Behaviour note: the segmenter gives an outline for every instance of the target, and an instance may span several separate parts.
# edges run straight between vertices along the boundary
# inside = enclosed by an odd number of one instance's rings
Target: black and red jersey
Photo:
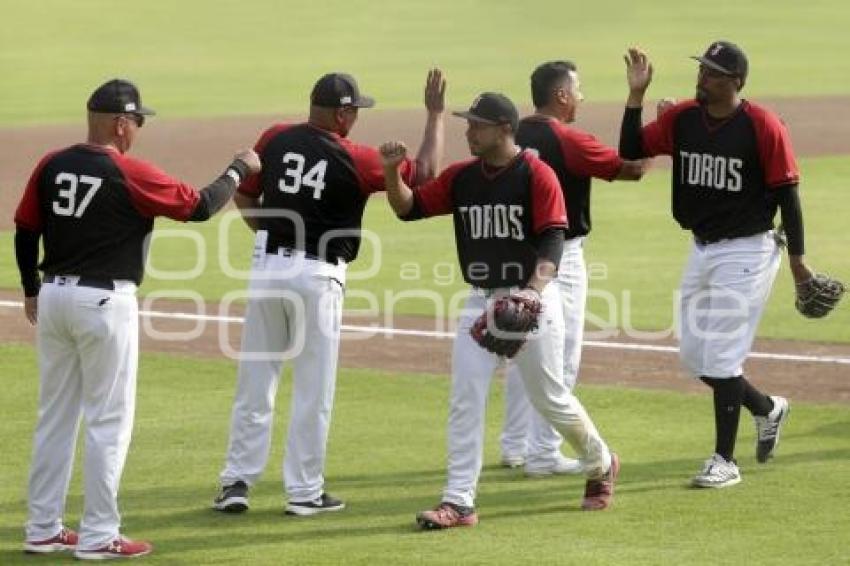
[[[590,134],[574,129],[552,117],[533,115],[520,121],[516,137],[517,143],[522,147],[532,149],[555,171],[563,191],[567,209],[569,227],[565,235],[567,239],[588,234],[591,229],[590,196],[591,182],[592,178],[599,178],[608,181],[615,179],[622,167],[623,161],[615,149],[607,146]]]
[[[674,217],[683,228],[691,230],[698,239],[709,241],[751,235],[771,229],[777,206],[775,199],[770,198],[769,190],[799,182],[799,174],[788,132],[778,117],[769,111],[748,101],[742,101],[733,115],[721,121],[711,118],[697,101],[691,100],[676,105],[642,130],[643,151],[648,156],[663,154],[670,155],[673,161],[672,184],[672,209]]]
[[[39,268],[49,275],[76,275],[100,279],[131,280],[139,284],[142,280],[146,249],[146,239],[153,226],[153,219],[159,215],[182,221],[191,217],[200,197],[195,189],[172,178],[151,164],[122,154],[115,149],[86,144],[77,144],[47,155],[39,163],[30,178],[15,215],[15,222],[18,227],[43,235],[44,256]]]
[[[565,228],[567,220],[563,197],[556,175],[550,167],[529,151],[521,151],[510,164],[497,170],[491,170],[479,159],[464,161],[449,166],[435,179],[414,191],[417,211],[424,217],[453,213],[457,252],[465,281],[475,287],[494,288],[525,285],[533,274],[538,260],[537,250],[538,236],[547,228]]]
[[[272,215],[259,217],[260,228],[268,231],[269,248],[286,247],[301,250],[332,262],[339,259],[349,262],[356,258],[359,250],[361,222],[366,202],[371,193],[384,190],[385,184],[380,155],[375,148],[355,143],[339,135],[305,123],[297,124],[278,124],[265,131],[255,146],[263,164],[261,173],[248,177],[238,189],[240,193],[253,197],[261,197],[263,211],[275,211]],[[401,165],[402,178],[412,185],[417,174],[414,162],[408,159]]]

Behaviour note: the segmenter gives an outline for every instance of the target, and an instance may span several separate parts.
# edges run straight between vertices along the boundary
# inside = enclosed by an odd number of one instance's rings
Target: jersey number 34
[[[323,159],[316,163],[305,172],[306,164],[305,158],[301,153],[288,152],[284,154],[282,161],[286,167],[283,173],[283,177],[279,181],[279,189],[283,192],[293,194],[298,193],[302,186],[312,188],[313,190],[313,198],[317,200],[321,200],[321,194],[325,187],[324,180],[327,168],[327,160]]]

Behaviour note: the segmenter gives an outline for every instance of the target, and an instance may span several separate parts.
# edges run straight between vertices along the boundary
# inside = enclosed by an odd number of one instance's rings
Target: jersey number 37
[[[288,152],[284,154],[282,161],[286,167],[284,171],[283,176],[279,181],[279,189],[283,192],[293,194],[298,193],[302,186],[312,188],[313,190],[313,198],[317,200],[321,199],[321,194],[325,187],[324,180],[327,168],[327,160],[324,159],[320,160],[305,171],[306,167],[306,162],[305,157],[301,154],[292,152]]]

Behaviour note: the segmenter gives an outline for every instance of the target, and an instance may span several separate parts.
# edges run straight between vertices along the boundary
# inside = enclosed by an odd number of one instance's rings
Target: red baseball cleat
[[[475,526],[478,522],[478,517],[473,508],[464,508],[448,502],[443,502],[433,509],[417,513],[416,520],[419,525],[422,529],[440,529],[465,526]]]
[[[118,559],[135,558],[149,554],[153,549],[151,543],[144,541],[133,541],[120,537],[100,548],[87,550],[77,549],[74,554],[75,558],[83,560],[99,560]]]
[[[24,541],[24,551],[28,553],[46,554],[56,552],[73,550],[77,544],[78,540],[78,535],[75,531],[63,528],[57,535],[49,539],[38,541]]]
[[[619,458],[615,453],[611,453],[611,466],[608,472],[601,479],[587,479],[584,497],[582,504],[582,509],[590,511],[595,510],[603,510],[609,507],[613,501],[614,487],[620,468],[620,462]]]

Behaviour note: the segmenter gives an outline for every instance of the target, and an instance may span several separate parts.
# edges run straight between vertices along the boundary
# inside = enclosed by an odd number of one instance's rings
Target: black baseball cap
[[[746,56],[739,46],[729,41],[716,41],[710,45],[702,56],[692,56],[692,59],[699,61],[702,65],[727,75],[740,78],[744,81],[748,73],[748,61]]]
[[[371,108],[376,104],[374,99],[360,93],[357,83],[353,76],[345,73],[330,73],[323,76],[315,83],[311,95],[311,104],[323,107],[332,107],[352,106],[360,108]]]
[[[510,99],[503,94],[491,92],[486,92],[479,95],[473,102],[468,111],[462,112],[453,112],[453,115],[470,120],[496,125],[501,124],[510,124],[513,130],[516,131],[519,119],[517,109]]]
[[[113,79],[98,87],[91,95],[87,103],[87,109],[92,112],[103,113],[129,113],[141,115],[155,115],[155,111],[142,105],[139,89],[132,82],[122,79]]]

